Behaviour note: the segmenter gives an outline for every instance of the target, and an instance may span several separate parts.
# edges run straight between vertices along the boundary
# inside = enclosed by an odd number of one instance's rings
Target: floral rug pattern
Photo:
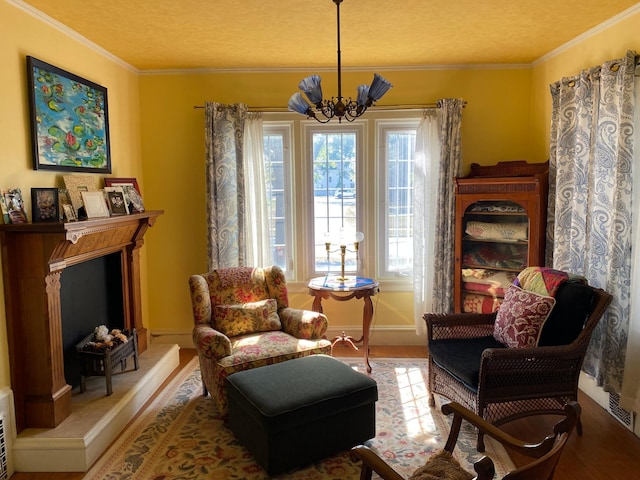
[[[128,428],[85,476],[83,480],[181,480],[228,479],[265,480],[272,478],[280,480],[355,480],[359,478],[359,464],[353,462],[348,452],[343,452],[301,469],[270,478],[225,425],[211,398],[203,397],[197,358],[194,359]],[[429,408],[427,392],[427,365],[425,359],[371,359],[373,370],[371,375],[378,383],[379,400],[376,405],[376,437],[365,443],[382,457],[401,475],[407,477],[433,453],[444,445],[449,429],[447,419],[439,412],[440,400],[436,409]],[[464,423],[455,454],[465,468],[473,472],[471,465],[483,455],[475,451],[476,433],[469,425]],[[487,453],[496,465],[497,478],[501,478],[513,465],[505,451],[487,438]],[[342,358],[357,371],[365,372],[362,358]]]

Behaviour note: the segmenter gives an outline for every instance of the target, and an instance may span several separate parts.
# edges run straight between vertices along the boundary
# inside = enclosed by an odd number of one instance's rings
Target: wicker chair
[[[454,314],[423,314],[428,330],[429,354],[429,377],[430,405],[435,405],[433,394],[439,394],[466,407],[494,425],[500,425],[528,415],[562,413],[563,406],[568,402],[577,400],[578,382],[582,364],[593,331],[612,299],[611,295],[604,291],[581,283],[565,283],[556,292],[556,303],[542,330],[538,346],[519,348],[508,348],[493,337],[496,312],[489,314],[462,313]],[[478,433],[478,451],[484,451],[483,433]],[[578,420],[577,431],[582,434],[581,424]]]
[[[455,402],[451,402],[442,406],[443,413],[454,415],[448,439],[443,450],[451,454],[455,447],[463,418],[485,434],[490,436],[509,449],[535,460],[508,473],[502,478],[512,480],[552,480],[559,460],[565,445],[579,419],[581,411],[580,406],[577,402],[571,402],[564,407],[563,412],[566,416],[554,426],[554,435],[550,435],[537,444],[523,442],[505,433]],[[414,472],[411,478],[416,480],[437,478],[458,479],[489,480],[494,478],[495,468],[492,460],[486,456],[474,463],[475,477],[461,467],[450,455],[433,455],[425,465]],[[403,477],[399,474],[374,452],[363,445],[352,449],[354,456],[362,461],[360,480],[370,480],[374,471],[384,480],[403,480]],[[446,471],[446,477],[438,474],[442,471]]]

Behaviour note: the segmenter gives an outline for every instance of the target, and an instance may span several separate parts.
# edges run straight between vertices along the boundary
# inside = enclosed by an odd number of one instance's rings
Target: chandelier
[[[330,100],[322,100],[321,77],[316,75],[308,76],[300,82],[298,86],[311,103],[307,102],[300,92],[293,94],[289,101],[288,109],[314,119],[321,123],[326,123],[335,117],[341,122],[343,118],[350,122],[361,116],[364,112],[383,96],[392,86],[388,81],[378,74],[374,74],[374,78],[371,85],[360,85],[357,90],[358,94],[355,102],[351,97],[347,99],[343,98],[341,88],[341,60],[340,37],[340,5],[343,0],[333,0],[337,8],[337,62],[338,84],[338,95]]]

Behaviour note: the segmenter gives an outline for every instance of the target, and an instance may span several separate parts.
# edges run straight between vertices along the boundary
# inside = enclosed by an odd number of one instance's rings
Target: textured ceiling
[[[84,0],[24,0],[27,4],[60,22],[139,70],[176,69],[257,69],[331,67],[336,65],[336,5],[330,0],[280,0],[269,2],[262,0],[110,0],[93,4]],[[344,0],[340,7],[342,64],[344,68],[476,64],[528,64],[638,3],[632,0],[537,0],[532,2],[513,0]]]

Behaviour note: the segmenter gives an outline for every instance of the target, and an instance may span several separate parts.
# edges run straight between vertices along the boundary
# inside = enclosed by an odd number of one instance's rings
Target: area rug
[[[273,477],[268,476],[231,432],[225,427],[212,399],[203,397],[197,358],[194,358],[156,398],[150,406],[129,426],[112,446],[84,476],[84,480],[188,480],[231,479],[264,480],[271,478],[282,480],[358,480],[360,464],[354,462],[348,452],[342,452],[305,468]],[[379,400],[376,405],[376,437],[365,443],[375,451],[401,475],[407,477],[433,453],[443,446],[449,431],[449,419],[438,410],[444,399],[437,398],[437,408],[429,408],[427,390],[427,367],[425,359],[372,359],[372,376],[378,383]],[[470,425],[464,423],[454,454],[466,469],[473,472],[471,465],[483,455],[475,451],[476,433]],[[514,467],[505,450],[487,437],[487,453],[496,465],[497,479]],[[365,371],[362,358],[341,358],[344,362],[361,372]]]

